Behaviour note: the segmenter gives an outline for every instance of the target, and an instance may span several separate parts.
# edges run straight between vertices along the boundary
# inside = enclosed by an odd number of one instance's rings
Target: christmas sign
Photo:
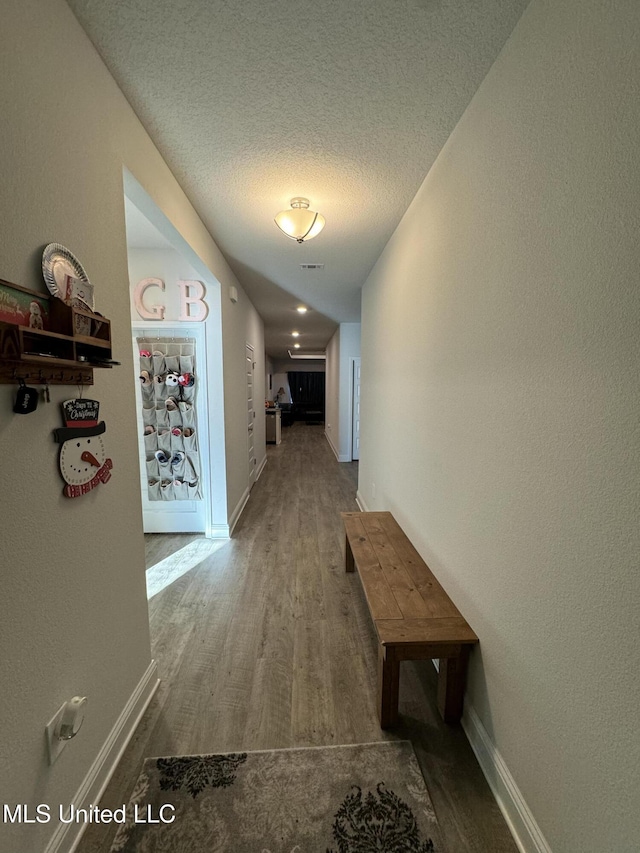
[[[111,458],[107,458],[102,437],[106,429],[105,422],[98,422],[99,401],[73,398],[62,403],[64,427],[54,430],[55,440],[61,444],[59,462],[61,474],[66,484],[62,493],[71,498],[86,494],[99,484],[109,482],[113,465]]]

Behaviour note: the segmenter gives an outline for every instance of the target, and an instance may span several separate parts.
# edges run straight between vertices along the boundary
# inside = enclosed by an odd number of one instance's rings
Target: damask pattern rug
[[[126,811],[126,822],[120,825],[110,853],[444,853],[433,808],[410,741],[369,744],[146,759]]]

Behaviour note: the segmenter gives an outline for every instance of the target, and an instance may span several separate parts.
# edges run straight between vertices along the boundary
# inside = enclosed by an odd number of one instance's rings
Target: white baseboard
[[[122,711],[75,796],[73,802],[75,809],[87,808],[98,803],[112,776],[122,755],[135,731],[159,684],[156,661],[152,660]],[[83,822],[66,824],[60,822],[46,848],[45,853],[74,853],[84,831],[89,824]]]
[[[473,707],[467,705],[462,719],[462,726],[512,835],[521,853],[553,853],[550,848],[502,757],[491,740],[478,715]]]
[[[236,525],[250,497],[250,490],[248,486],[243,493],[230,518],[228,526],[229,530],[229,536],[231,536]]]
[[[357,504],[362,512],[368,512],[369,510],[359,490],[358,489],[355,499]]]
[[[228,539],[230,536],[230,529],[228,524],[212,524],[209,529],[207,536],[207,538],[212,539]]]
[[[251,490],[248,486],[243,493],[234,510],[229,520],[227,538],[231,536],[236,525],[249,499]],[[266,453],[256,472],[256,478],[254,482],[257,482],[263,471],[267,462],[267,456]]]
[[[243,510],[246,506],[251,494],[251,489],[247,486],[231,515],[227,529],[228,531],[226,538],[229,538],[233,532],[233,528],[235,527],[239,520]],[[267,463],[266,453],[256,472],[256,477],[255,482],[257,483]]]
[[[262,461],[259,466],[256,475],[256,482],[260,477],[266,465],[268,456],[265,454]]]
[[[339,454],[330,437],[326,429],[325,428],[324,434],[327,441],[337,460],[339,461]]]
[[[325,430],[324,434],[338,462],[351,462],[352,460],[351,456],[347,454],[340,454],[334,445],[327,431]]]

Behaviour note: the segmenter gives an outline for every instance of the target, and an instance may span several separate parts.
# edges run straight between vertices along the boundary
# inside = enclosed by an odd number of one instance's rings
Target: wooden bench
[[[343,512],[342,516],[346,531],[346,572],[353,572],[357,566],[379,641],[378,687],[379,693],[378,707],[381,727],[385,729],[394,725],[398,718],[399,673],[401,661],[439,659],[438,708],[445,722],[457,722],[462,714],[468,656],[472,645],[478,643],[478,638],[445,592],[393,517],[390,512]]]

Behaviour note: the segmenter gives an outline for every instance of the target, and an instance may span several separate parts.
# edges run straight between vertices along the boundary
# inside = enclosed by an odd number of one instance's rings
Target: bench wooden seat
[[[379,642],[378,680],[380,725],[383,729],[395,725],[398,717],[399,674],[401,660],[439,659],[438,708],[445,722],[457,722],[462,714],[468,656],[471,646],[479,642],[477,637],[411,543],[390,512],[343,512],[346,534],[346,572],[353,572],[357,567]]]

